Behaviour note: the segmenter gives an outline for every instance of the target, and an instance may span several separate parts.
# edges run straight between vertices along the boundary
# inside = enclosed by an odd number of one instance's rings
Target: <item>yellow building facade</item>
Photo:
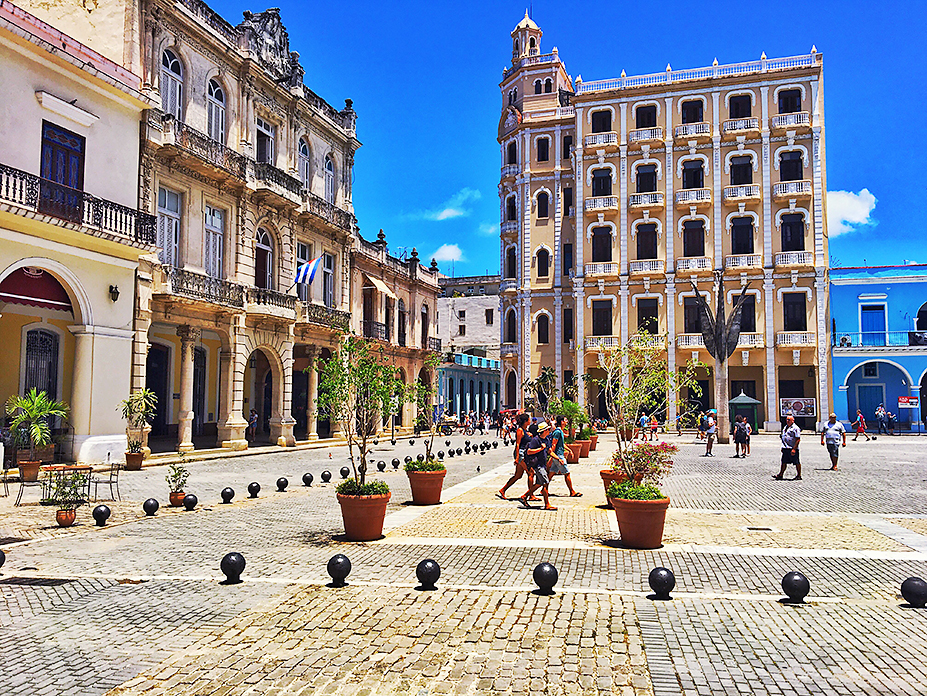
[[[730,396],[743,392],[761,402],[755,427],[779,429],[780,399],[815,399],[815,414],[803,422],[809,428],[829,412],[826,187],[824,135],[823,56],[814,49],[808,55],[708,67],[651,74],[593,81],[570,77],[557,50],[541,51],[542,30],[526,15],[512,33],[512,61],[501,82],[502,111],[499,123],[502,296],[502,379],[505,405],[521,406],[521,383],[538,375],[542,366],[555,367],[561,386],[580,383],[580,374],[600,375],[599,354],[645,329],[665,351],[671,370],[693,358],[713,364],[704,346],[693,284],[714,309],[714,273],[725,275],[728,313],[741,289],[747,286],[740,341],[728,364]],[[703,396],[690,396],[704,408],[714,406],[713,369],[699,374]],[[579,386],[577,397],[596,415],[605,415],[601,395]]]

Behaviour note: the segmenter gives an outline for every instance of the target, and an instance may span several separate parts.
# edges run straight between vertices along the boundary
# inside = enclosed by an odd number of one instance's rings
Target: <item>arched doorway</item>
[[[245,420],[251,423],[253,409],[257,417],[257,427],[248,431],[248,436],[252,443],[256,442],[266,444],[276,442],[271,436],[272,419],[277,423],[282,416],[282,378],[277,365],[263,348],[258,348],[251,353],[246,364],[244,379],[244,392],[243,407]]]
[[[330,438],[332,434],[331,424],[330,420],[326,414],[319,412],[317,406],[314,405],[316,412],[315,416],[317,420],[316,427],[319,438]],[[327,347],[322,347],[319,353],[319,361],[324,362],[330,360],[332,356],[331,352]],[[318,388],[320,393],[323,387],[320,380]]]
[[[166,346],[156,343],[151,343],[149,347],[146,365],[146,388],[154,392],[157,398],[157,403],[154,417],[151,423],[150,438],[163,438],[169,436],[168,427],[170,420],[169,408],[172,402],[169,398],[170,349]]]
[[[856,410],[860,410],[867,422],[867,427],[877,428],[875,411],[881,403],[887,411],[892,412],[897,418],[898,428],[909,429],[916,414],[912,409],[898,409],[898,396],[911,396],[912,379],[907,371],[895,364],[884,360],[871,360],[856,366],[847,376],[845,383],[847,387],[847,414],[837,414],[852,423],[856,418]]]
[[[506,408],[515,408],[517,405],[517,378],[514,371],[510,371],[506,378]]]

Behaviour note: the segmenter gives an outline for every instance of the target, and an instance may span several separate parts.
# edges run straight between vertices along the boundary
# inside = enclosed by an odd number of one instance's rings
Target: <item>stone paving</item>
[[[916,436],[850,444],[842,453],[840,472],[827,471],[826,453],[812,437],[803,449],[804,481],[776,481],[778,440],[755,436],[752,457],[732,460],[729,447],[716,446],[716,458],[700,457],[704,445],[674,438],[682,449],[665,488],[673,500],[662,550],[633,551],[621,548],[613,512],[606,509],[598,464],[613,445],[603,436],[596,458],[570,467],[581,498],[567,498],[562,480],[554,483],[556,512],[528,510],[494,495],[511,472],[508,448],[447,460],[444,506],[412,507],[405,473],[390,469],[381,476],[393,491],[384,539],[368,544],[346,544],[332,484],[317,483],[324,467],[335,473],[347,461],[344,447],[192,462],[189,488],[202,502],[195,512],[162,509],[155,518],[140,517],[140,500],[167,497],[163,466],[122,475],[123,502],[113,504],[113,524],[93,528],[88,506],[79,510],[77,527],[61,532],[51,529],[55,510],[34,505],[14,509],[9,499],[0,499],[0,535],[27,541],[0,540],[9,557],[0,577],[0,651],[0,693],[5,694],[242,694],[634,694],[923,694],[927,612],[903,608],[896,593],[909,575],[927,576],[927,459]],[[781,575],[798,568],[812,580],[811,602],[801,607],[779,604]],[[658,564],[673,568],[678,579],[673,602],[650,602],[645,577]],[[335,551],[349,554],[353,564],[349,588],[326,588],[325,562]],[[247,558],[243,585],[219,586],[218,560],[233,549]],[[555,596],[531,594],[533,567],[542,560],[554,563],[561,575]],[[428,556],[443,567],[438,592],[418,592],[413,568]],[[418,454],[421,440],[378,448],[374,460]],[[238,492],[232,505],[219,504],[218,491],[229,484]],[[252,479],[263,484],[258,500],[244,497]],[[274,490],[279,475],[291,480],[286,494]],[[300,485],[304,470],[317,477],[311,489]],[[508,492],[513,498],[524,491],[520,481]]]

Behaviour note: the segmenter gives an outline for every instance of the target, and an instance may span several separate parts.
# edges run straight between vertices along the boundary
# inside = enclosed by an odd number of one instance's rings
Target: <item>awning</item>
[[[21,268],[14,271],[0,283],[0,301],[8,303],[25,305],[55,310],[72,311],[71,301],[66,291],[52,275],[40,269],[28,268]]]
[[[395,293],[381,280],[370,276],[364,273],[364,278],[372,285],[364,285],[364,290],[372,287],[381,293],[386,295],[394,300],[398,299]]]

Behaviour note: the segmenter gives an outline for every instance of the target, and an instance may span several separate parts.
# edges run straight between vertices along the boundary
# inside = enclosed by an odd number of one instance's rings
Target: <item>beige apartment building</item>
[[[512,60],[500,83],[502,106],[498,135],[501,160],[502,374],[505,405],[521,405],[521,383],[537,376],[542,366],[554,366],[563,386],[585,373],[601,376],[599,353],[646,328],[666,354],[671,370],[693,357],[713,365],[704,347],[692,281],[713,308],[713,272],[725,274],[728,312],[744,284],[748,287],[739,345],[729,361],[730,396],[743,392],[759,400],[759,425],[778,430],[781,398],[815,398],[816,416],[803,421],[808,428],[829,412],[826,187],[824,136],[823,56],[814,49],[808,55],[731,64],[662,72],[592,81],[570,77],[556,48],[546,53],[541,49],[542,30],[526,15],[511,34]],[[578,398],[597,415],[604,411],[601,395],[580,387]],[[714,406],[713,374],[701,373],[702,406]]]

